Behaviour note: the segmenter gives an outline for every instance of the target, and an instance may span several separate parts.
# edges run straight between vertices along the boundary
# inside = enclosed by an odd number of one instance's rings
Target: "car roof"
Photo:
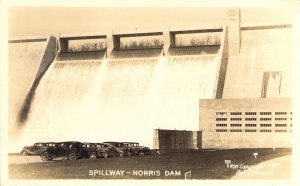
[[[131,143],[140,144],[137,142],[121,142],[123,143],[127,143],[125,144],[130,143],[133,144]]]
[[[58,142],[61,143],[82,143],[78,141],[64,141],[62,142]]]
[[[102,142],[105,143],[123,143],[121,142],[113,142],[110,141],[106,142]]]

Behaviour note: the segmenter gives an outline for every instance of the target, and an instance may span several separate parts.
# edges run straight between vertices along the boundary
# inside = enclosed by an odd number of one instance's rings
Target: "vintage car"
[[[105,144],[99,143],[86,143],[86,142],[81,144],[81,154],[83,158],[87,158],[94,159],[101,157],[105,158],[110,157],[114,157],[117,155],[117,151],[116,149]]]
[[[117,154],[121,157],[126,156],[131,156],[131,152],[129,147],[127,147],[124,143],[120,142],[114,142],[108,141],[110,142],[103,142],[103,144],[109,145],[113,147],[117,150]]]
[[[112,157],[116,157],[118,154],[118,152],[116,148],[111,145],[102,143],[95,143],[96,146],[100,153],[99,152],[99,157],[105,157],[103,158]]]
[[[79,158],[81,158],[81,149],[82,144],[81,142],[73,141],[70,141],[66,142],[60,142],[55,144],[57,145],[47,147],[43,153],[40,156],[43,161],[53,160],[53,158],[64,157],[65,157],[69,160],[75,160]]]
[[[123,142],[123,143],[130,151],[132,156],[133,155],[137,155],[141,156],[146,155],[150,155],[151,153],[151,152],[150,148],[144,146],[140,146],[139,143],[135,142]]]
[[[27,146],[23,147],[22,152],[21,150],[21,154],[25,156],[28,155],[40,155],[48,148],[46,147],[51,147],[56,145],[56,143],[54,142],[37,142],[39,143],[35,143],[31,146]]]

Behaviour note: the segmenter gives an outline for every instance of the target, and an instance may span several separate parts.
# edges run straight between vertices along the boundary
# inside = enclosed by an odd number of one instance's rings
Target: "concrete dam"
[[[199,131],[199,109],[199,99],[270,98],[291,97],[290,77],[291,67],[291,57],[290,50],[282,50],[282,44],[290,42],[291,25],[287,24],[263,25],[240,25],[239,12],[234,12],[226,25],[203,25],[162,30],[115,31],[105,34],[60,34],[55,36],[36,38],[17,38],[9,41],[9,139],[13,148],[9,151],[17,151],[23,146],[39,141],[62,141],[71,140],[91,142],[112,141],[136,141],[153,148],[153,129],[188,130]],[[93,41],[102,42],[101,46],[96,43],[92,45],[93,50],[77,50],[73,45],[76,41]]]
[[[24,67],[17,66],[23,70],[27,68],[31,70],[26,73],[28,85],[20,87],[16,85],[20,92],[26,92],[16,105],[20,108],[18,116],[11,116],[10,118],[19,117],[15,127],[23,128],[19,138],[22,143],[31,143],[35,141],[71,140],[92,141],[105,141],[109,140],[122,141],[139,141],[143,144],[152,146],[153,128],[169,128],[197,130],[198,122],[198,98],[215,98],[217,93],[218,73],[221,63],[221,57],[220,52],[221,44],[200,46],[182,47],[175,47],[168,49],[169,53],[163,48],[135,49],[116,50],[116,45],[108,55],[109,49],[102,51],[88,51],[70,52],[69,47],[63,44],[72,40],[89,39],[90,36],[62,36],[58,39],[52,36],[45,41],[30,40],[11,43],[12,51],[16,51],[18,46],[18,50],[23,56],[10,55],[10,60],[17,61],[13,58],[24,61]],[[32,51],[41,54],[44,48],[45,54],[56,51],[54,47],[58,47],[57,53],[52,59],[44,60],[33,69],[33,64],[28,64],[35,59],[40,60],[41,56],[29,52]],[[218,32],[222,35],[223,27],[204,28],[208,32]],[[152,32],[132,33],[132,37],[152,35]],[[33,91],[30,83],[35,84],[41,73],[43,74]],[[201,28],[197,30],[184,30],[184,32],[202,32]],[[38,67],[45,69],[38,72]],[[19,69],[11,69],[14,73]]]

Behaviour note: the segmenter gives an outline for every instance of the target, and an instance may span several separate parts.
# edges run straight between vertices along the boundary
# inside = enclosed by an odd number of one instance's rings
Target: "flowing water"
[[[199,130],[199,98],[213,98],[217,69],[220,61],[218,55],[199,55],[195,56],[161,57],[147,58],[74,61],[55,61],[51,66],[41,81],[34,98],[26,125],[21,137],[22,145],[40,141],[57,141],[72,140],[96,142],[107,141],[137,141],[144,145],[152,147],[153,137],[153,129],[157,128],[166,129]]]

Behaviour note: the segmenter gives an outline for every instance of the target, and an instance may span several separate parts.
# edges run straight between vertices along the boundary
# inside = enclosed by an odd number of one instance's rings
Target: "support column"
[[[241,36],[240,31],[240,9],[238,8],[232,8],[227,11],[227,21],[228,31],[229,49],[229,54],[230,56],[234,56],[239,55],[240,49]]]
[[[163,40],[164,44],[163,49],[163,54],[165,57],[168,53],[169,48],[174,45],[175,45],[175,35],[170,33],[169,29],[167,28],[168,29],[164,29],[163,34]]]

